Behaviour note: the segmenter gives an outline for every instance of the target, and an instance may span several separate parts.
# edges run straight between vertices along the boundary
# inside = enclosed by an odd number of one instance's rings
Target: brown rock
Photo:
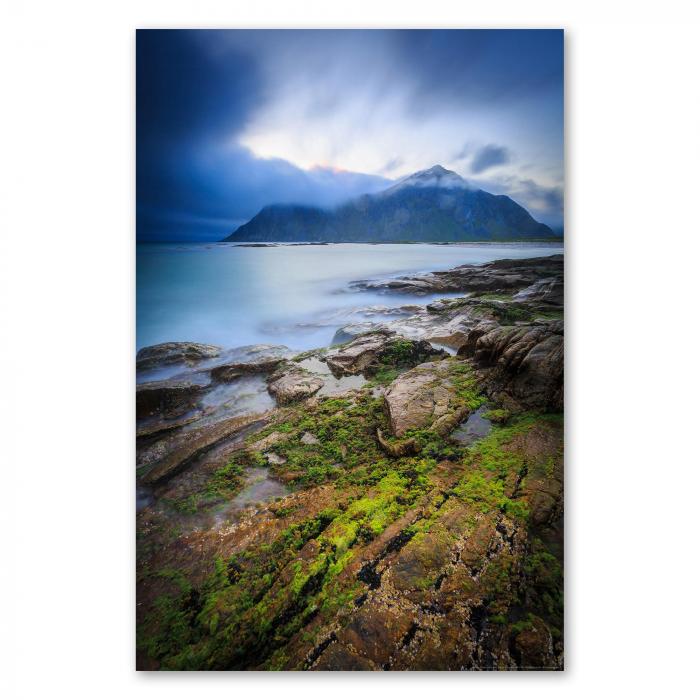
[[[449,379],[449,360],[421,364],[398,377],[390,386],[385,395],[385,404],[389,415],[392,432],[397,437],[403,436],[407,430],[414,428],[424,428],[435,424],[442,429],[448,428],[452,418],[458,421],[464,416],[463,407],[458,405],[456,392]]]
[[[462,357],[472,357],[477,367],[494,370],[484,374],[492,392],[505,391],[526,407],[563,410],[564,341],[562,321],[548,321],[519,326],[501,326],[492,322],[481,322],[471,331],[465,344],[457,354]]]
[[[292,366],[277,372],[272,376],[268,388],[270,394],[274,396],[280,405],[287,404],[307,398],[314,394],[322,387],[324,383],[322,379],[309,373],[298,367]]]
[[[260,428],[261,424],[259,417],[242,416],[228,419],[180,434],[169,450],[162,459],[154,463],[145,476],[141,478],[142,483],[149,484],[165,481],[183,468],[191,461],[224,440],[229,438],[238,433],[242,447],[244,438],[252,431]]]
[[[315,665],[311,666],[311,670],[322,671],[368,671],[377,670],[377,668],[372,662],[349,650],[341,644],[334,642],[324,650]]]

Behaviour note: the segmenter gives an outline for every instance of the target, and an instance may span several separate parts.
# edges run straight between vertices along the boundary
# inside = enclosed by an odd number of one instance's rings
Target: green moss
[[[529,513],[527,507],[522,501],[510,499],[505,495],[503,480],[495,478],[487,479],[481,471],[473,471],[452,490],[455,495],[466,502],[474,504],[482,513],[486,513],[499,510],[512,518],[527,519]]]
[[[505,424],[509,419],[511,414],[509,410],[503,409],[493,409],[485,412],[483,416],[485,419],[498,424]]]
[[[455,473],[456,487],[440,486],[428,503],[421,503],[417,522],[401,531],[401,539],[424,549],[427,565],[418,584],[427,588],[435,584],[428,543],[434,541],[450,549],[439,537],[455,537],[444,524],[452,509],[461,509],[457,523],[463,535],[483,519],[482,513],[499,511],[518,521],[528,518],[524,502],[506,495],[518,474],[535,464],[508,444],[517,436],[536,427],[554,428],[562,418],[532,414],[513,416],[507,426],[497,426],[490,435],[469,449],[453,447],[445,437],[429,430],[412,432],[422,449],[421,455],[392,459],[378,449],[376,428],[388,428],[382,402],[365,390],[348,399],[330,398],[285,410],[281,418],[251,438],[252,442],[275,431],[285,433],[288,439],[274,450],[288,460],[280,469],[295,474],[294,482],[301,487],[327,481],[335,481],[335,506],[303,518],[290,508],[280,508],[274,513],[290,521],[271,521],[276,536],[254,543],[248,549],[212,563],[211,576],[196,590],[175,570],[158,574],[172,582],[175,590],[157,601],[139,632],[139,648],[165,668],[287,668],[291,662],[285,653],[287,642],[302,630],[312,635],[336,615],[344,616],[366,585],[345,571],[360,555],[361,549],[414,507],[420,499],[444,479],[445,465],[434,475],[438,460],[453,459],[446,472]],[[477,584],[486,586],[490,596],[488,612],[492,623],[502,623],[521,590],[529,601],[524,607],[546,618],[551,629],[560,628],[560,574],[543,544],[532,547],[525,562],[499,555],[492,560]],[[233,493],[245,467],[255,464],[262,456],[243,450],[228,464],[213,474],[200,493],[204,497]],[[459,360],[447,361],[445,378],[456,387],[456,405],[476,408],[483,402],[469,364]],[[305,445],[300,440],[306,430],[319,437],[319,444]],[[557,466],[548,456],[540,461],[543,471]]]

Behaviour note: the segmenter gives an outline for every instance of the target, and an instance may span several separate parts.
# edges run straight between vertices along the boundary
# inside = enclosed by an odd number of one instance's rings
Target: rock
[[[238,438],[242,448],[244,439],[247,435],[261,428],[265,424],[259,417],[239,416],[181,433],[168,445],[166,453],[161,459],[154,463],[145,475],[140,479],[143,484],[153,484],[165,481],[180,471],[190,462],[219,443],[234,436]]]
[[[138,352],[136,358],[136,370],[140,371],[161,365],[181,363],[192,365],[200,361],[216,357],[223,351],[220,346],[190,342],[168,342],[142,348]]]
[[[363,372],[376,360],[379,353],[384,349],[387,344],[390,334],[384,331],[359,336],[347,344],[326,353],[325,360],[328,366],[334,374],[339,375],[357,374]]]
[[[300,442],[306,445],[310,445],[319,444],[320,442],[318,438],[309,432],[305,432],[300,439]]]
[[[377,670],[377,666],[370,661],[351,651],[343,645],[334,642],[324,650],[315,665],[311,667],[312,670],[321,671],[368,671]]]
[[[214,381],[221,382],[229,382],[245,374],[267,373],[273,371],[283,360],[279,358],[267,358],[256,362],[244,363],[234,362],[216,367],[211,370],[211,376]]]
[[[202,411],[189,411],[176,417],[168,418],[159,415],[155,415],[144,418],[137,421],[136,437],[139,439],[156,436],[169,431],[175,430],[198,420],[202,417]]]
[[[281,406],[313,396],[323,385],[323,380],[305,371],[297,366],[292,365],[279,370],[271,378],[267,388]]]
[[[394,366],[412,366],[442,352],[433,348],[427,341],[418,341],[399,337],[386,331],[360,336],[346,345],[326,353],[325,360],[328,366],[336,376],[361,374],[370,374],[383,364]]]
[[[533,669],[537,670],[556,669],[558,665],[553,649],[551,634],[546,624],[538,617],[533,616],[527,627],[516,635],[514,641],[514,650],[519,658],[519,668],[526,670]]]
[[[530,286],[543,277],[563,277],[563,255],[553,255],[551,256],[518,260],[499,260],[480,265],[465,265],[449,270],[395,279],[372,281],[360,281],[352,284],[354,288],[365,289],[380,289],[416,294],[477,291],[482,292],[509,292],[522,290]],[[443,311],[443,306],[431,305],[436,313]]]
[[[196,406],[198,399],[211,383],[207,373],[193,373],[184,377],[144,383],[136,386],[136,417],[140,419],[160,413],[165,414],[169,417],[177,416]]]
[[[291,356],[291,351],[286,346],[278,345],[261,345],[242,346],[230,351],[222,358],[223,362],[218,363],[211,368],[211,378],[217,382],[229,382],[245,374],[265,374],[271,372],[278,367],[281,362]]]
[[[393,457],[403,457],[418,453],[420,449],[415,439],[411,438],[403,441],[395,442],[387,440],[384,436],[382,431],[378,427],[377,432],[377,439],[380,445],[385,452]]]
[[[264,455],[268,462],[273,465],[283,465],[288,461],[283,457],[273,452],[269,452]]]
[[[448,432],[467,415],[468,411],[459,403],[456,391],[449,379],[452,364],[446,360],[421,364],[398,377],[390,386],[384,397],[393,435],[402,437],[408,429],[432,427],[441,432]]]
[[[343,326],[336,331],[331,342],[331,346],[341,345],[349,342],[362,335],[375,331],[380,331],[382,327],[379,323],[361,322]]]
[[[250,445],[250,449],[256,451],[263,452],[273,446],[287,440],[288,436],[285,434],[276,431],[267,436]]]
[[[493,322],[485,322],[478,325],[470,332],[466,343],[458,352],[459,357],[472,357],[478,367],[489,370],[484,375],[490,394],[504,391],[525,407],[563,410],[564,341],[563,334],[563,322],[558,320],[519,326],[500,326]]]
[[[347,626],[337,634],[338,641],[357,651],[363,656],[372,660],[380,666],[388,662],[394,649],[407,634],[412,625],[413,617],[411,613],[398,610],[394,607],[390,608],[378,601],[372,601],[360,609],[350,620]]]

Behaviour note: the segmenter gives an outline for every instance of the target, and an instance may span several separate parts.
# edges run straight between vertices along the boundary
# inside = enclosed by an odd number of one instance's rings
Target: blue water
[[[338,327],[350,322],[400,317],[402,312],[390,310],[402,305],[428,303],[432,297],[350,291],[347,285],[353,281],[444,269],[467,263],[480,263],[502,258],[522,258],[556,254],[564,251],[559,244],[473,244],[457,245],[347,244],[253,248],[224,244],[138,244],[137,252],[137,348],[168,341],[195,341],[231,347],[261,343],[285,344],[297,351],[328,345]],[[369,306],[379,307],[372,312],[365,309]]]

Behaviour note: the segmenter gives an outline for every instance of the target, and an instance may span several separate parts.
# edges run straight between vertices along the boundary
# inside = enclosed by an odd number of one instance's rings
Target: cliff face
[[[259,242],[268,241],[291,242],[311,241],[346,242],[371,242],[412,241],[443,242],[557,238],[549,227],[536,221],[526,210],[508,197],[470,188],[457,174],[444,170],[436,176],[436,168],[417,173],[379,194],[363,196],[335,209],[327,210],[314,207],[290,205],[274,205],[263,208],[256,216],[224,240]]]

